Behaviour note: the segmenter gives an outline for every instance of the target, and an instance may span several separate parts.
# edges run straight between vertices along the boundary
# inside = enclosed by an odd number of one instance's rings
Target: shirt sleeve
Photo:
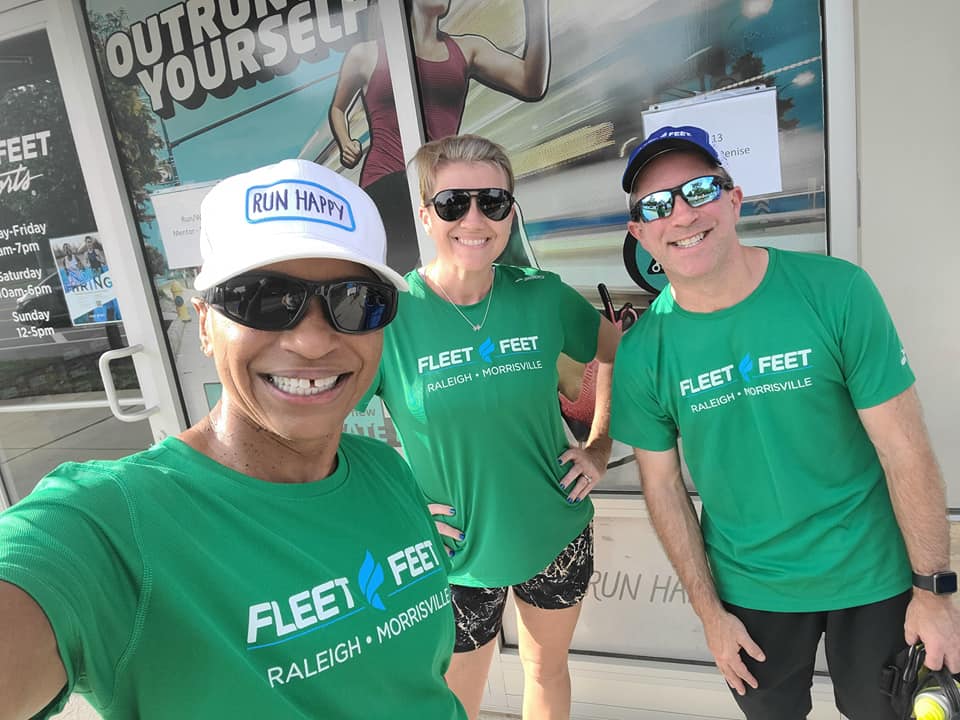
[[[46,477],[29,496],[0,515],[0,578],[19,587],[36,601],[50,621],[67,677],[66,689],[39,717],[59,713],[71,692],[77,690],[93,692],[102,705],[110,700],[114,691],[115,673],[134,635],[141,596],[143,566],[133,522],[121,490],[110,481],[88,485],[84,465],[70,464],[59,467]]]
[[[615,358],[612,388],[610,430],[611,437],[632,447],[652,451],[666,451],[676,446],[678,431],[675,421],[663,407],[657,396],[655,372],[638,348],[643,346],[634,326],[626,335],[619,347]]]
[[[860,410],[880,404],[904,391],[914,383],[915,377],[909,365],[905,351],[880,293],[867,273],[858,267],[849,287],[843,313],[844,325],[841,336],[841,347],[843,372],[854,406]]]
[[[583,296],[567,284],[559,281],[557,304],[563,326],[564,338],[562,352],[578,362],[587,363],[596,356],[598,336],[600,324],[600,314]]]

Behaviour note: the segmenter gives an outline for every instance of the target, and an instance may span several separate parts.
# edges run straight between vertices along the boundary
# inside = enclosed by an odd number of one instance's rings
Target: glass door
[[[155,308],[147,282],[143,257],[127,212],[108,131],[98,110],[97,91],[78,19],[65,4],[42,1],[20,6],[0,1],[0,365],[0,508],[24,497],[44,474],[61,462],[119,457],[149,446],[155,439],[180,431],[185,419],[161,329],[165,320]]]

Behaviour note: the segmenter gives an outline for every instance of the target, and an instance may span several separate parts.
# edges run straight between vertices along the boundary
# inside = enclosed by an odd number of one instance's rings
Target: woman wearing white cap
[[[611,445],[607,432],[611,370],[619,333],[582,296],[551,272],[493,264],[507,244],[513,217],[513,172],[503,148],[482,137],[461,134],[425,144],[413,158],[420,177],[420,220],[436,246],[436,259],[406,276],[411,290],[401,298],[397,320],[386,334],[381,372],[372,389],[381,394],[402,436],[404,448],[452,556],[451,589],[457,628],[455,655],[446,678],[473,718],[478,713],[509,587],[513,587],[518,610],[519,650],[524,672],[524,718],[568,718],[571,696],[567,653],[593,569],[592,504],[587,496],[605,472]],[[557,359],[561,352],[581,362],[599,359],[597,409],[586,447],[568,447],[557,400]]]
[[[224,392],[218,406],[197,424],[143,452],[115,461],[62,465],[46,477],[31,495],[0,517],[0,719],[45,716],[59,711],[72,691],[81,691],[105,718],[413,718],[462,719],[463,710],[443,680],[454,638],[444,551],[407,467],[392,449],[375,441],[341,434],[343,421],[373,379],[380,358],[383,328],[392,320],[403,279],[384,265],[384,229],[371,199],[348,180],[307,161],[286,161],[221,181],[201,206],[203,266],[196,283],[204,296],[196,301],[203,351],[214,358]]]

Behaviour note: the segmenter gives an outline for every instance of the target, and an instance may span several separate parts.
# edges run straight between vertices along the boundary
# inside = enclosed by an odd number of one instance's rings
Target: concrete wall
[[[915,372],[929,430],[947,482],[949,505],[960,508],[960,307],[960,92],[960,52],[955,34],[960,25],[960,4],[955,0],[924,0],[907,4],[899,0],[856,0],[856,13],[861,219],[860,262],[872,275],[888,303]]]

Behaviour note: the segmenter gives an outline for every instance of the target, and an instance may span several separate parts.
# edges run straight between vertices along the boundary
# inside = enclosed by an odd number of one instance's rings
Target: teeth
[[[269,381],[277,388],[286,393],[294,395],[307,396],[316,395],[332,388],[336,382],[339,376],[334,376],[327,378],[307,379],[309,378],[294,378],[271,375],[268,375]]]
[[[703,240],[704,234],[703,232],[684,240],[675,242],[674,245],[680,248],[687,248],[692,247],[698,244]]]
[[[461,238],[457,238],[459,243],[468,246],[478,246],[482,245],[486,243],[486,238],[471,239]]]

